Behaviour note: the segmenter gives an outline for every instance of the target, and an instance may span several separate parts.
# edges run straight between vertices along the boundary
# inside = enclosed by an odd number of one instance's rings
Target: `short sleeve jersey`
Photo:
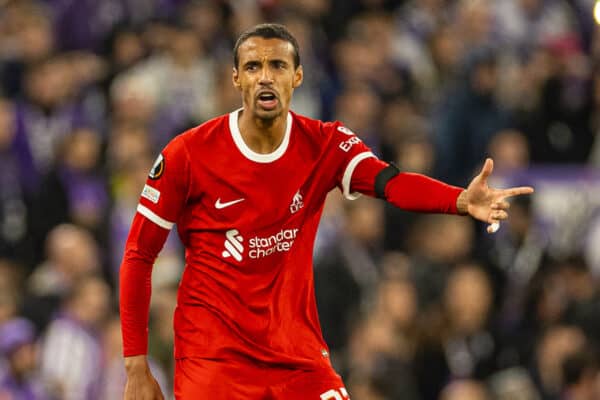
[[[288,112],[283,142],[271,154],[257,154],[244,143],[238,127],[239,110],[207,122],[174,138],[156,160],[142,193],[138,212],[167,230],[175,224],[186,251],[186,265],[180,284],[174,322],[176,357],[202,357],[223,359],[240,356],[261,362],[298,367],[329,363],[327,347],[321,334],[314,293],[312,265],[313,245],[326,194],[338,186],[349,199],[356,195],[349,191],[353,171],[360,161],[374,155],[355,134],[339,123],[325,123]]]

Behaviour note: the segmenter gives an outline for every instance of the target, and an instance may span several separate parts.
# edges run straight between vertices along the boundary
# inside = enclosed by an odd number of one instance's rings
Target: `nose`
[[[271,72],[269,68],[267,67],[262,68],[262,69],[259,83],[263,85],[268,85],[274,82],[273,81],[273,80]]]

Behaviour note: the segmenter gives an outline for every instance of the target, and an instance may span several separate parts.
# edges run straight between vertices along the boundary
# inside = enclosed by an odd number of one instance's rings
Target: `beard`
[[[258,119],[259,119],[265,123],[272,123],[276,118],[280,117],[283,113],[283,108],[278,100],[277,106],[272,109],[266,109],[261,106],[258,102],[258,100],[255,100],[253,110],[253,116]]]

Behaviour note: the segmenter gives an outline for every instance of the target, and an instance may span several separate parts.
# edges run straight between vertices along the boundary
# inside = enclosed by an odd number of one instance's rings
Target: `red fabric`
[[[412,173],[401,173],[390,180],[385,190],[387,201],[399,208],[409,211],[437,213],[458,214],[456,202],[459,195],[463,190],[462,188],[449,185],[424,175]]]
[[[127,241],[124,258],[120,270],[120,308],[123,343],[123,356],[133,356],[147,353],[149,308],[151,292],[151,280],[152,266],[168,235],[169,231],[160,227],[136,212]]]
[[[138,210],[156,225],[169,227],[176,222],[179,236],[186,249],[186,264],[178,290],[178,303],[174,314],[175,358],[196,357],[227,360],[237,355],[251,361],[303,369],[330,368],[327,346],[322,337],[314,295],[312,264],[313,245],[323,205],[328,192],[337,187],[348,192],[354,167],[363,157],[372,157],[370,150],[358,137],[339,123],[325,123],[290,113],[288,119],[289,132],[280,150],[269,155],[258,155],[245,148],[239,131],[237,112],[211,120],[174,138],[161,152],[142,193]],[[129,247],[123,269],[124,276],[122,301],[124,346],[126,355],[146,352],[146,342],[150,263],[156,253],[146,249],[146,241],[156,240],[139,230],[132,234]],[[147,254],[136,254],[143,248]]]
[[[190,164],[190,156],[183,140],[174,139],[163,150],[157,159],[140,198],[140,205],[148,209],[157,216],[170,223],[175,223],[179,218],[187,202],[188,193],[193,189],[193,182],[190,182],[191,177]],[[153,196],[147,196],[148,189],[155,195]],[[159,175],[153,173],[157,168],[160,171]],[[156,164],[162,160],[162,165]]]
[[[385,193],[387,201],[397,207],[408,211],[438,213],[457,214],[456,201],[458,196],[464,189],[450,185],[421,174],[401,172],[390,180],[386,186]],[[369,158],[360,162],[357,166],[352,177],[351,189],[374,197],[374,183],[377,175],[387,164],[375,158]]]
[[[179,235],[186,249],[186,265],[178,291],[178,303],[174,317],[176,358],[193,357],[228,359],[236,355],[255,362],[274,363],[294,369],[330,368],[327,347],[322,337],[315,303],[312,267],[313,245],[326,194],[337,186],[349,194],[356,191],[372,195],[375,177],[387,164],[374,158],[368,147],[353,133],[339,123],[325,123],[289,113],[290,133],[286,149],[277,156],[253,155],[241,145],[236,113],[212,120],[177,137],[163,150],[146,183],[128,240],[121,271],[121,295],[120,304],[125,357],[146,353],[152,265],[168,234],[167,227],[176,222]],[[456,197],[461,190],[423,176],[414,174],[400,174],[389,182],[386,189],[388,201],[399,207],[412,211],[456,212]]]
[[[356,167],[352,176],[351,185],[351,192],[355,193],[356,192],[364,194],[372,197],[376,197],[375,188],[375,179],[380,172],[389,165],[389,164],[374,157],[363,159]]]
[[[339,399],[348,400],[349,396],[339,375],[330,367],[305,370],[296,370],[283,368],[269,367],[259,364],[236,360],[229,360],[225,361],[188,357],[176,360],[175,368],[174,391],[175,399],[245,400],[266,399],[291,400],[320,399],[335,400]]]

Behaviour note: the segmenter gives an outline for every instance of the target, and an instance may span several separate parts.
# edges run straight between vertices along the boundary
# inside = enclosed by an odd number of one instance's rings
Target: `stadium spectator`
[[[440,400],[489,400],[491,399],[485,387],[481,382],[473,380],[458,380],[451,383],[445,387],[440,397]]]
[[[441,310],[446,279],[464,260],[480,265],[491,278],[493,297],[489,327],[498,347],[493,372],[485,383],[492,395],[504,400],[537,400],[550,396],[582,396],[592,378],[575,363],[542,375],[562,378],[564,383],[539,378],[537,357],[547,333],[566,324],[584,333],[588,350],[600,346],[597,317],[600,269],[600,217],[597,190],[600,181],[599,92],[600,31],[594,19],[595,0],[283,0],[110,0],[104,1],[0,0],[0,260],[0,321],[24,317],[31,320],[41,336],[76,279],[102,270],[104,280],[115,289],[127,231],[145,178],[162,141],[207,117],[188,102],[159,127],[166,106],[185,103],[180,95],[203,96],[203,89],[190,81],[142,76],[137,71],[160,60],[169,77],[180,76],[182,59],[210,65],[201,76],[213,88],[200,103],[212,106],[209,117],[239,108],[239,94],[231,85],[231,49],[238,34],[258,22],[284,22],[301,42],[305,79],[292,104],[292,110],[324,120],[340,118],[359,134],[366,132],[383,160],[396,162],[403,171],[471,177],[478,162],[462,156],[465,145],[478,146],[495,159],[494,187],[542,183],[535,197],[515,199],[511,204],[511,219],[494,235],[486,235],[480,225],[397,211],[386,206],[376,244],[378,256],[366,263],[350,260],[361,269],[376,268],[375,289],[387,282],[388,272],[417,289],[416,316],[411,332],[421,351],[436,352],[441,341],[432,334],[442,330]],[[376,357],[359,347],[361,343],[384,346],[389,326],[372,315],[376,292],[364,289],[357,299],[348,294],[332,300],[352,308],[344,317],[351,324],[328,338],[331,343],[348,343],[337,347],[333,360],[379,361],[376,371],[340,369],[352,398],[384,400],[395,396],[388,379],[393,376],[415,400],[430,400],[414,389],[411,379],[421,368],[413,358]],[[60,143],[71,142],[71,133],[90,129],[96,136],[97,161],[92,174],[100,189],[93,191],[94,202],[106,211],[99,223],[108,227],[98,237],[98,213],[76,200],[75,236],[56,226],[66,220],[67,208],[51,210],[39,192],[49,173],[66,167]],[[496,69],[485,112],[466,108],[460,118],[466,129],[452,122],[439,124],[441,116],[456,116],[468,86],[464,69],[481,45],[488,45]],[[315,277],[321,274],[319,259],[335,259],[330,249],[343,249],[351,214],[345,212],[340,194],[330,194],[315,245]],[[180,277],[185,255],[172,234],[155,265],[154,283],[167,291]],[[165,366],[166,392],[173,384],[165,349],[170,339],[161,332],[160,345],[149,348]],[[432,387],[442,388],[450,382],[439,381],[433,367],[426,374]],[[491,130],[488,118],[501,112],[506,123]],[[158,312],[151,322],[160,328],[171,323]],[[178,89],[173,98],[162,95],[166,87]],[[167,310],[170,296],[161,296],[160,309]],[[372,229],[375,219],[365,218],[363,224]],[[56,190],[45,190],[50,199],[58,197]],[[390,344],[405,337],[395,332]],[[52,255],[44,254],[47,241]],[[46,233],[34,234],[41,225]]]
[[[88,274],[101,272],[101,266],[99,257],[99,248],[90,233],[79,227],[67,224],[61,224],[51,230],[46,239],[46,258],[27,279],[23,308],[23,313],[34,322],[39,329],[43,329],[52,318],[64,299],[74,288],[75,283]]]
[[[35,328],[31,322],[23,318],[14,318],[0,323],[0,353],[7,361],[7,366],[6,371],[0,371],[0,398],[30,400],[51,400],[45,393],[42,382],[36,374],[37,370],[37,348]]]
[[[562,362],[562,374],[563,390],[561,394],[561,399],[570,400],[591,400],[596,399],[599,393],[598,384],[598,363],[596,351],[591,352],[584,350],[569,356]]]
[[[94,276],[87,276],[75,282],[67,296],[63,301],[58,312],[48,326],[41,341],[40,373],[44,384],[51,396],[66,400],[97,399],[101,389],[102,376],[105,369],[105,364],[100,336],[102,327],[108,315],[110,299],[110,291],[108,286],[101,278]]]
[[[99,400],[111,400],[123,398],[124,390],[127,377],[121,354],[122,348],[122,341],[120,329],[120,320],[117,315],[111,315],[104,326],[102,334],[103,355],[104,363],[102,381],[100,388]],[[163,368],[151,358],[149,361],[152,372],[164,393],[169,390],[167,374]]]
[[[39,190],[34,199],[31,209],[32,219],[31,230],[37,242],[37,249],[42,249],[43,240],[54,227],[60,224],[71,223],[83,228],[94,234],[95,239],[104,246],[105,240],[105,223],[108,210],[109,200],[107,193],[106,181],[99,171],[99,163],[101,147],[101,141],[99,133],[91,129],[79,128],[69,133],[61,140],[57,150],[57,161],[46,175],[42,179]]]
[[[461,72],[462,78],[441,100],[436,113],[434,125],[434,137],[436,148],[437,176],[455,184],[465,184],[475,171],[479,155],[485,152],[492,138],[499,132],[509,127],[509,116],[496,99],[496,93],[498,86],[498,64],[497,55],[491,47],[476,47],[468,50]]]

